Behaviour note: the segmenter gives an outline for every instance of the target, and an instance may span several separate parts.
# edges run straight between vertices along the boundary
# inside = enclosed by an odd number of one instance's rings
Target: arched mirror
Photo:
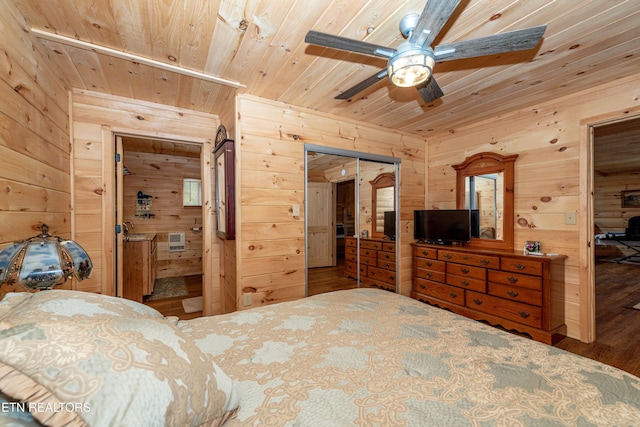
[[[374,180],[370,181],[372,192],[372,237],[381,238],[385,238],[385,216],[390,212],[395,212],[395,174],[386,172],[378,175]],[[395,235],[387,237],[395,238]],[[392,220],[395,222],[395,215]],[[391,219],[387,217],[387,222]]]
[[[463,162],[452,167],[456,170],[457,209],[471,209],[472,232],[469,247],[492,249],[513,250],[514,244],[514,163],[518,155],[503,156],[497,153],[483,152],[469,157]]]

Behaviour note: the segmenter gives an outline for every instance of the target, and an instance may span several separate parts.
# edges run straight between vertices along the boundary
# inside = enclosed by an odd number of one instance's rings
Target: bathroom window
[[[200,179],[186,178],[183,181],[183,206],[187,207],[190,206],[202,206],[202,188]]]

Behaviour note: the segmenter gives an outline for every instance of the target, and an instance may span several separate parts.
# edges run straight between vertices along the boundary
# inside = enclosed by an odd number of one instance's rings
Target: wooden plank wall
[[[587,339],[582,321],[585,321],[581,305],[581,294],[586,291],[581,279],[587,264],[587,243],[580,229],[586,210],[588,194],[581,194],[589,177],[581,173],[581,162],[587,162],[581,155],[586,138],[581,135],[585,121],[591,122],[640,113],[640,75],[617,81],[587,91],[481,122],[436,133],[428,138],[428,187],[426,195],[428,208],[455,208],[455,172],[451,166],[478,152],[489,151],[505,154],[519,154],[515,167],[515,248],[522,248],[526,240],[541,240],[542,251],[568,255],[565,270],[565,319],[570,337]],[[576,225],[565,224],[565,212],[577,212],[578,220]]]
[[[85,280],[78,289],[115,294],[113,274],[113,242],[107,237],[111,230],[104,230],[105,224],[111,223],[109,218],[113,195],[106,190],[112,188],[103,178],[103,171],[110,171],[113,167],[113,159],[104,154],[113,151],[103,144],[112,142],[103,140],[106,130],[132,135],[211,144],[218,125],[218,116],[162,105],[76,89],[72,93],[73,155],[74,174],[73,181],[75,188],[73,213],[77,224],[76,234],[81,242],[86,244],[94,262],[102,262],[103,268],[95,273],[90,280]],[[212,314],[221,313],[219,245],[214,244],[210,253],[212,288],[204,290],[205,310]],[[211,205],[211,194],[203,203]]]
[[[2,191],[0,198],[0,250],[12,242],[31,237],[39,233],[40,224],[47,223],[51,234],[67,238],[72,237],[72,224],[70,212],[69,111],[68,92],[70,88],[63,73],[52,67],[41,44],[33,41],[25,30],[26,22],[10,2],[1,2],[0,7],[0,28],[2,32],[0,63],[0,187]],[[72,286],[69,280],[61,288],[68,288]]]
[[[202,207],[183,207],[183,178],[200,178],[200,158],[128,151],[124,144],[124,163],[131,172],[131,175],[126,175],[123,180],[124,188],[124,199],[123,220],[132,222],[135,228],[129,232],[136,233],[157,233],[157,278],[202,274],[202,231],[191,231],[191,228],[202,227]],[[152,196],[152,218],[144,218],[136,217],[136,203],[138,190]],[[168,252],[168,233],[183,232],[186,237],[184,252]]]
[[[299,216],[292,216],[292,204],[304,205],[304,143],[401,158],[400,187],[401,254],[400,289],[403,294],[410,293],[411,277],[411,251],[413,211],[424,207],[425,181],[425,140],[419,137],[356,122],[292,106],[247,96],[239,96],[239,108],[237,130],[240,140],[236,152],[238,164],[236,184],[237,188],[238,226],[236,241],[237,251],[238,298],[245,293],[252,293],[252,307],[304,297],[305,287],[304,209]],[[238,309],[248,308],[240,303]]]

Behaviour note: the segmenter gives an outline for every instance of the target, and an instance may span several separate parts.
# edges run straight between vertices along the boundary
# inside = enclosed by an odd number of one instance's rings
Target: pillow
[[[173,324],[162,319],[111,317],[102,316],[80,322],[69,319],[52,320],[17,325],[0,331],[0,391],[16,401],[24,402],[34,417],[44,424],[93,425],[137,425],[196,426],[206,422],[211,425],[219,425],[234,415],[238,407],[238,396],[232,386],[232,381],[214,362],[212,357],[201,352],[196,345]]]
[[[143,304],[126,299],[88,292],[67,290],[46,290],[34,293],[8,293],[0,303],[0,323],[6,324],[0,328],[5,328],[7,323],[14,325],[50,320],[78,319],[82,317],[89,319],[106,316],[111,317],[144,318],[164,319],[163,315],[156,310]]]

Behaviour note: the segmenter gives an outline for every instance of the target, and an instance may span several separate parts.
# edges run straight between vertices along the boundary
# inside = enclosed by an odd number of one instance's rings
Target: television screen
[[[470,240],[471,224],[471,216],[469,210],[414,210],[414,238],[419,241],[434,243],[467,242]]]
[[[395,211],[384,211],[384,233],[385,237],[395,241],[396,233],[395,227],[396,223],[396,216]]]

